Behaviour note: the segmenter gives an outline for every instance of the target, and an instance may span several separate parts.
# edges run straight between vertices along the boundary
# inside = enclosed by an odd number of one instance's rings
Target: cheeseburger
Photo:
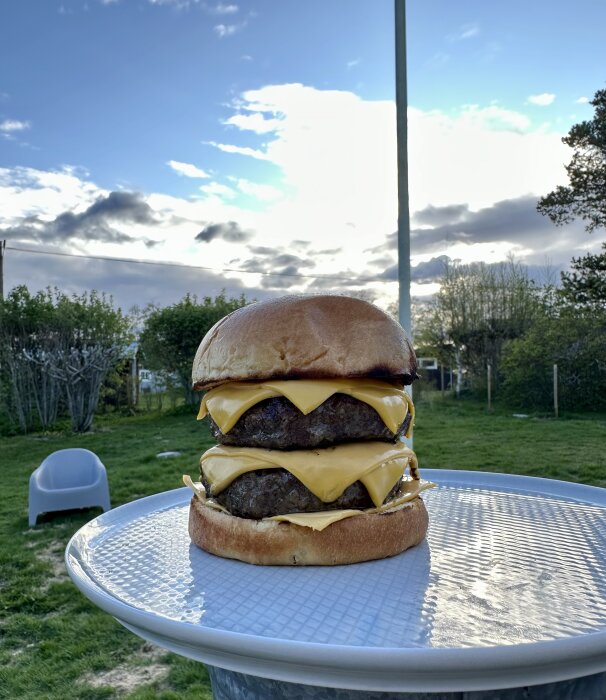
[[[208,417],[217,444],[201,456],[199,483],[183,477],[194,492],[189,511],[189,533],[193,542],[210,553],[255,564],[276,565],[332,565],[359,562],[391,556],[419,543],[427,533],[428,515],[419,493],[433,485],[420,479],[415,454],[402,439],[411,435],[414,422],[414,406],[404,387],[417,378],[415,353],[403,329],[392,317],[370,303],[351,297],[294,295],[241,307],[218,322],[204,337],[194,358],[192,378],[194,390],[205,390],[198,418]]]

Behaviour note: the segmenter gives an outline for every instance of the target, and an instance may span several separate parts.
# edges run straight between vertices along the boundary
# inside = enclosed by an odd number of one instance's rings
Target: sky
[[[187,293],[213,297],[222,292],[255,300],[293,292],[361,294],[387,308],[397,302],[397,179],[393,1],[381,0],[21,0],[0,3],[0,240],[5,240],[4,293],[23,283],[33,292],[50,285],[70,294],[94,289],[107,294],[123,309],[176,303]],[[419,300],[435,293],[446,260],[498,262],[514,257],[537,275],[551,276],[568,267],[572,257],[599,250],[606,231],[587,234],[581,221],[559,228],[536,212],[537,199],[568,179],[564,168],[573,152],[560,141],[573,124],[593,117],[592,96],[606,85],[606,3],[594,0],[488,3],[483,0],[407,0],[408,126],[412,295]]]

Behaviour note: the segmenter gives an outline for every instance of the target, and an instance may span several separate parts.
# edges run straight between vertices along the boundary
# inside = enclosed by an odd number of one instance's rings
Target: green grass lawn
[[[517,417],[511,412],[499,407],[489,414],[484,406],[475,402],[444,400],[437,394],[423,396],[416,404],[417,412],[414,445],[421,467],[477,470],[508,473],[558,479],[606,487],[606,416],[592,415],[565,416],[558,419],[537,416]]]
[[[15,699],[95,699],[121,697],[131,700],[211,698],[210,684],[203,665],[148,646],[82,597],[65,573],[62,554],[71,535],[100,510],[51,514],[41,517],[34,529],[27,526],[28,477],[48,453],[66,447],[85,447],[96,452],[107,467],[113,507],[141,497],[181,486],[182,473],[196,474],[199,455],[212,442],[205,424],[197,423],[193,414],[154,414],[116,420],[99,420],[91,433],[82,436],[63,433],[0,438],[0,466],[3,484],[0,502],[0,697]],[[443,400],[437,395],[423,393],[417,402],[417,425],[414,444],[422,467],[485,470],[542,476],[606,486],[606,420],[597,416],[569,417],[557,420],[534,417],[516,418],[502,409],[489,414],[480,404]],[[177,450],[182,456],[158,460],[157,452]]]

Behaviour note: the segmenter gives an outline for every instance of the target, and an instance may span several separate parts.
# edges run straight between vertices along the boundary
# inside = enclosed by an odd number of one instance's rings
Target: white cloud
[[[411,108],[409,112],[410,207],[414,211],[429,205],[445,205],[466,202],[473,210],[488,206],[497,201],[515,198],[527,194],[542,194],[567,181],[563,165],[569,158],[569,150],[561,141],[561,135],[545,131],[514,128],[527,125],[526,116],[508,111],[498,116],[504,121],[500,127],[495,121],[497,115],[492,107],[482,109],[474,107],[464,109],[455,115],[446,115],[439,111],[425,112]]]
[[[238,13],[239,9],[238,5],[234,4],[229,4],[218,2],[214,7],[210,8],[213,13],[217,14],[221,14],[225,15]]]
[[[481,107],[478,105],[468,105],[463,108],[459,117],[459,121],[463,124],[472,128],[488,128],[498,131],[506,131],[523,132],[528,130],[531,124],[531,120],[527,116],[522,113],[500,107],[494,103],[486,107]]]
[[[588,104],[589,102],[589,98],[585,96],[580,96],[575,102],[579,104]]]
[[[540,93],[542,94],[532,95],[528,97],[528,102],[535,105],[540,106],[546,106],[550,105],[554,102],[555,98],[555,94],[549,93]]]
[[[246,260],[242,244],[216,239],[205,244],[203,250],[194,237],[207,226],[235,222],[241,230],[254,232],[254,246],[272,248],[294,246],[293,241],[311,241],[309,249],[332,249],[334,254],[313,256],[314,267],[305,267],[306,274],[355,276],[377,274],[369,268],[367,248],[382,246],[397,227],[397,199],[395,105],[392,101],[367,101],[350,92],[318,89],[300,84],[270,85],[244,93],[228,122],[233,128],[234,144],[213,142],[206,144],[239,157],[237,178],[226,156],[224,170],[200,188],[198,196],[186,199],[159,193],[146,193],[145,200],[160,223],[150,233],[158,244],[148,249],[143,242],[122,245],[94,242],[86,243],[86,252],[99,255],[173,261],[222,269],[239,267],[236,256]],[[562,134],[535,127],[524,113],[493,104],[464,106],[449,113],[409,108],[410,211],[465,204],[470,212],[525,195],[538,196],[567,181],[563,165],[570,157],[570,151],[561,141]],[[24,217],[35,216],[49,221],[66,211],[83,211],[106,192],[73,169],[51,172],[22,169],[0,169],[0,227],[8,227]],[[531,257],[534,241],[508,241],[506,233],[491,240],[465,239],[447,240],[440,252],[463,259],[499,260],[515,249],[521,260]],[[394,282],[377,282],[373,288],[385,298],[393,299],[398,287]],[[187,176],[204,171],[191,164],[169,160],[169,166]],[[261,176],[266,170],[257,161],[270,162],[272,183],[278,170],[281,191]],[[552,248],[567,261],[583,239],[564,248]],[[250,296],[256,296],[261,277],[246,276]],[[310,278],[299,278],[300,289],[320,288]],[[264,206],[251,206],[239,193],[257,198]],[[243,280],[243,275],[224,273],[222,281]],[[554,228],[554,243],[563,234]],[[197,294],[211,293],[209,289],[196,288]]]
[[[246,26],[246,22],[242,22],[237,24],[231,24],[227,25],[222,23],[214,26],[213,30],[219,38],[224,38],[232,36],[242,30]]]
[[[148,0],[149,3],[153,5],[169,5],[174,6],[177,10],[187,9],[193,4],[197,4],[200,0]]]
[[[283,197],[283,192],[277,188],[271,185],[252,182],[248,180],[240,178],[235,180],[239,190],[245,194],[252,196],[264,202],[271,202]]]
[[[173,170],[181,175],[191,178],[208,178],[211,176],[203,170],[192,164],[173,160],[166,162]]]
[[[347,69],[351,69],[358,66],[361,63],[361,59],[357,58],[350,60],[346,63]]]
[[[240,113],[228,118],[224,123],[235,126],[241,130],[252,131],[258,134],[263,134],[277,131],[280,126],[280,119],[270,118],[265,118],[260,112],[249,114],[244,114]]]
[[[249,147],[244,147],[228,144],[224,144],[212,141],[206,143],[215,147],[222,151],[252,157],[259,160],[269,160],[268,156],[263,151]]]
[[[395,224],[396,151],[395,108],[392,102],[366,101],[349,92],[320,90],[299,84],[270,86],[243,94],[244,107],[255,119],[230,122],[243,130],[255,131],[264,118],[278,121],[274,135],[261,150],[214,143],[222,150],[271,161],[281,169],[286,181],[294,187],[309,208],[317,211],[320,202],[346,220],[359,221],[387,217],[387,231]],[[428,205],[466,202],[476,208],[531,192],[539,194],[566,180],[563,166],[569,150],[560,142],[560,135],[531,129],[530,119],[522,113],[492,105],[485,107],[470,104],[451,116],[439,111],[409,110],[409,143],[411,203],[414,211]],[[328,210],[326,217],[335,218]]]
[[[452,34],[448,37],[452,41],[463,41],[474,37],[479,35],[480,31],[480,26],[476,23],[469,23],[461,26],[457,33]]]
[[[210,196],[214,196],[231,199],[235,197],[237,193],[233,189],[226,185],[216,182],[212,182],[207,185],[200,186],[200,189],[203,193]]]
[[[9,133],[26,130],[31,127],[31,123],[28,121],[21,121],[17,120],[5,119],[0,124],[0,131],[5,133]]]
[[[23,167],[11,168],[0,168],[0,199],[3,203],[0,209],[0,226],[9,226],[21,217],[36,216],[49,221],[67,210],[75,210],[84,209],[91,204],[95,197],[107,192],[78,176],[75,170],[67,167],[57,171],[46,171]]]

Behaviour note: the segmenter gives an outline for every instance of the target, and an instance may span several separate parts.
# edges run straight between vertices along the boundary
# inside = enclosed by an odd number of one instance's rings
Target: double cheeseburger
[[[419,494],[433,484],[420,480],[415,454],[402,440],[412,432],[415,409],[404,387],[417,377],[414,350],[399,323],[371,303],[343,296],[312,296],[294,295],[241,307],[218,322],[204,337],[194,358],[192,379],[194,390],[205,390],[198,419],[208,416],[217,445],[205,452],[200,459],[200,482],[183,477],[194,492],[189,511],[189,534],[194,544],[211,553],[256,564],[275,565],[334,565],[391,557],[420,542],[427,532],[428,514]]]

